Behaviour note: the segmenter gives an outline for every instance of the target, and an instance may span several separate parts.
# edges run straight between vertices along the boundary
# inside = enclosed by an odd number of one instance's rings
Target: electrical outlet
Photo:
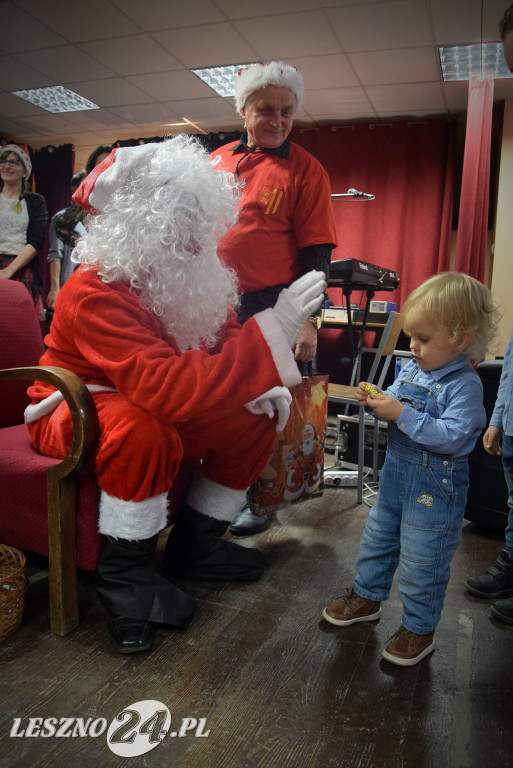
[[[358,472],[354,470],[333,469],[324,471],[324,485],[327,487],[353,487],[357,486],[358,480]]]

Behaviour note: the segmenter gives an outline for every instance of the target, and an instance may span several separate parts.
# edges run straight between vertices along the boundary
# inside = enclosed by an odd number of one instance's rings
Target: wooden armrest
[[[65,460],[54,468],[59,467],[58,476],[62,477],[71,476],[80,470],[88,459],[93,456],[97,448],[99,436],[99,425],[96,409],[93,398],[82,380],[74,373],[66,369],[53,366],[32,366],[0,370],[0,380],[8,380],[25,379],[42,381],[53,385],[61,392],[69,407],[73,424],[73,439],[70,451]]]

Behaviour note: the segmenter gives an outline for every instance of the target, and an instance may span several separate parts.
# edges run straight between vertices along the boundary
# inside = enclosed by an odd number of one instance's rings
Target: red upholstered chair
[[[37,366],[44,349],[40,327],[29,292],[22,283],[0,279],[0,542],[49,557],[50,623],[52,632],[64,636],[78,625],[77,567],[94,571],[103,543],[103,538],[98,532],[98,511],[99,491],[91,462],[99,439],[98,421],[93,399],[80,378],[63,368]],[[26,392],[30,379],[48,381],[63,393],[72,415],[74,428],[73,444],[67,459],[61,461],[42,456],[35,451],[23,419],[24,410],[29,401]],[[169,522],[175,520],[195,466],[183,462],[169,496]]]
[[[94,473],[88,466],[98,441],[98,421],[92,397],[81,380],[74,374],[64,369],[52,367],[37,367],[43,350],[41,329],[30,294],[23,284],[10,280],[0,280],[0,485],[1,491],[0,542],[49,557],[50,611],[51,630],[62,636],[78,626],[77,567],[94,570],[102,545],[97,525],[99,493]],[[74,427],[74,441],[68,457],[63,462],[42,456],[35,451],[23,419],[23,411],[28,403],[27,388],[35,378],[49,382],[62,392],[71,410]]]

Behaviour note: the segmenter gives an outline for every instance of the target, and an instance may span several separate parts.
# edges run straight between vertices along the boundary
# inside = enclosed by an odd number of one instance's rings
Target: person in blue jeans
[[[468,577],[466,587],[473,595],[484,598],[508,598],[495,602],[491,608],[492,614],[505,623],[513,624],[513,455],[513,332],[507,346],[497,397],[489,426],[483,437],[483,444],[485,451],[492,455],[502,456],[503,468],[508,491],[508,502],[509,512],[505,535],[505,547],[499,555],[495,563],[481,576]]]
[[[380,603],[388,598],[395,572],[399,567],[398,588],[403,607],[402,623],[382,653],[383,658],[399,666],[413,666],[434,650],[434,631],[440,618],[450,573],[450,563],[460,540],[468,485],[468,458],[486,423],[481,381],[472,363],[482,359],[495,334],[498,317],[488,289],[481,283],[465,274],[446,272],[430,278],[411,293],[402,308],[404,332],[410,337],[411,361],[403,368],[395,382],[383,393],[365,391],[366,381],[359,384],[357,400],[372,409],[375,416],[388,422],[388,443],[376,502],[370,513],[361,539],[355,584],[323,611],[324,620],[339,626],[379,619]]]

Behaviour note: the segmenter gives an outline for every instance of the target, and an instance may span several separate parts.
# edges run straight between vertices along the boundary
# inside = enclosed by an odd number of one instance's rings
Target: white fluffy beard
[[[141,298],[145,305],[160,318],[165,328],[173,337],[182,352],[188,349],[196,349],[201,346],[212,347],[216,342],[220,329],[226,321],[230,307],[236,309],[239,303],[236,274],[221,263],[214,247],[195,254],[191,260],[178,260],[168,257],[163,259],[159,268],[155,270],[156,279],[151,281],[141,293]]]

